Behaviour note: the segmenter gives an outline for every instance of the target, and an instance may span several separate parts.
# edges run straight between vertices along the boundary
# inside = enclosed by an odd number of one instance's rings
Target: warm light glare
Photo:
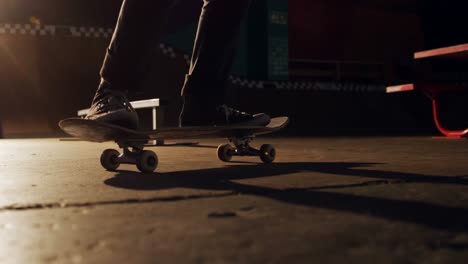
[[[40,26],[41,24],[40,18],[39,20],[37,17],[33,16],[31,16],[29,20],[32,24]]]

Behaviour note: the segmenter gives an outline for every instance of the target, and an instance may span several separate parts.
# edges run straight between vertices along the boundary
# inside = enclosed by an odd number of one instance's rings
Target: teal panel
[[[281,80],[288,79],[289,71],[288,72],[289,56],[288,24],[288,0],[270,0],[268,3],[268,79],[277,79]]]
[[[241,33],[239,41],[239,46],[233,66],[232,73],[235,75],[252,79],[259,79],[282,80],[288,79],[289,42],[288,39],[288,0],[259,0],[254,2],[249,12],[248,16],[244,20],[241,27]],[[195,22],[164,38],[163,41],[188,54],[192,54],[192,48],[197,27],[197,23]]]

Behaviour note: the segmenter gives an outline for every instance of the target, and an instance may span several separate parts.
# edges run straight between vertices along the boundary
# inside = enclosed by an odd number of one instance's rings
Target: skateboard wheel
[[[268,144],[265,144],[261,146],[260,151],[260,156],[261,160],[265,163],[271,163],[275,160],[276,156],[276,150],[272,145]]]
[[[137,159],[136,167],[142,172],[148,173],[151,172],[155,171],[158,165],[158,158],[155,152],[151,151],[143,151],[139,156]]]
[[[232,153],[234,150],[234,148],[229,144],[223,144],[225,145],[220,145],[217,150],[217,154],[219,159],[222,161],[227,162],[231,161],[232,157]]]
[[[118,163],[118,158],[120,154],[117,150],[112,149],[108,149],[102,152],[100,160],[102,166],[107,170],[111,171],[115,171],[120,165],[119,161]]]

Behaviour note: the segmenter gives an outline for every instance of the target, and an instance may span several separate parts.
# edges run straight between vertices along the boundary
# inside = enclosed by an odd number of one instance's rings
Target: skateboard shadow
[[[441,176],[376,170],[371,170],[377,163],[325,162],[296,162],[294,163],[285,163],[246,165],[229,165],[224,167],[153,174],[144,174],[128,171],[120,171],[112,178],[105,180],[105,184],[113,187],[137,190],[162,190],[174,188],[187,188],[207,190],[220,190],[229,191],[235,194],[242,194],[260,196],[292,204],[343,211],[392,220],[412,223],[438,229],[452,231],[468,231],[468,208],[458,208],[418,201],[400,200],[377,197],[361,196],[347,193],[327,192],[329,190],[387,184],[423,183],[444,184],[467,185],[468,181],[466,175],[458,177]],[[316,173],[333,174],[343,176],[373,178],[366,181],[352,184],[330,185],[307,188],[277,189],[263,186],[243,184],[235,180],[259,178],[292,174],[292,173],[309,172],[311,177]]]

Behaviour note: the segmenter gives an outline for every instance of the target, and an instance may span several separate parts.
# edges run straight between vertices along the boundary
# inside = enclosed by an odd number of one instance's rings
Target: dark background
[[[419,65],[412,60],[412,54],[416,51],[468,42],[464,21],[468,4],[463,1],[371,0],[352,1],[322,0],[289,0],[288,24],[289,46],[289,82],[321,83],[321,90],[279,90],[273,85],[260,89],[230,84],[230,103],[248,111],[263,111],[276,115],[290,115],[292,120],[290,127],[282,133],[290,135],[399,135],[436,133],[431,117],[430,101],[420,93],[384,94],[385,86],[415,81],[421,74],[419,69],[427,66]],[[5,137],[54,136],[58,134],[57,121],[63,118],[76,115],[76,110],[88,107],[99,80],[98,73],[109,39],[75,38],[66,34],[46,37],[0,34],[0,134]],[[44,25],[62,25],[108,27],[114,27],[121,2],[116,0],[43,0],[39,1],[19,0],[0,0],[0,23],[31,23],[31,17],[35,17]],[[178,91],[188,66],[182,58],[171,59],[160,53],[156,58],[151,74],[140,92],[131,94],[132,99],[160,97],[169,101],[164,116],[164,125],[175,125],[178,108]],[[259,0],[254,5],[244,25],[247,37],[242,44],[249,51],[240,53],[246,63],[235,69],[239,77],[255,80],[275,81],[265,74],[266,60],[265,49],[269,44],[264,31],[265,14],[261,11],[267,0]],[[201,4],[201,0],[181,0],[179,12],[172,14],[167,29],[168,36],[195,23]],[[443,122],[452,128],[466,128],[466,95],[458,95],[445,97]],[[149,114],[142,112],[143,119]]]

